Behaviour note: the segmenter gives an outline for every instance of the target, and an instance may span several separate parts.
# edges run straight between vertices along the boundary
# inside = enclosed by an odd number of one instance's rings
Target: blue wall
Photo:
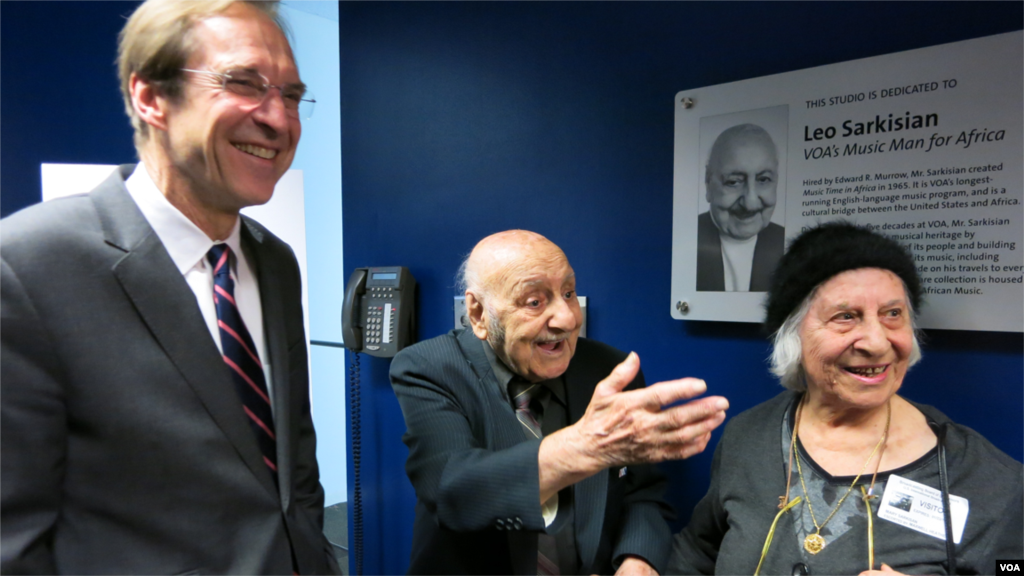
[[[638,3],[423,3],[343,2],[340,6],[345,266],[408,265],[420,283],[419,338],[435,336],[451,328],[452,279],[461,257],[484,235],[511,227],[539,231],[564,248],[578,275],[580,295],[589,296],[589,336],[639,354],[649,382],[692,374],[706,379],[711,390],[731,398],[733,415],[780,391],[764,369],[768,348],[756,325],[674,321],[668,316],[672,194],[673,96],[676,91],[1021,29],[1022,3]],[[1021,334],[935,331],[928,334],[924,361],[910,373],[902,391],[908,398],[938,406],[956,420],[972,425],[1017,459],[1021,459],[1024,367]],[[366,520],[366,573],[400,573],[407,568],[414,494],[404,472],[403,419],[387,381],[387,360],[363,359],[363,485]],[[708,483],[711,449],[702,456],[664,466],[672,479],[671,498],[684,522]]]
[[[114,164],[133,162],[136,158],[131,129],[120,94],[115,63],[118,33],[137,3],[117,2],[1,2],[0,10],[0,83],[3,87],[0,110],[0,215],[6,216],[41,199],[40,164],[44,162]]]

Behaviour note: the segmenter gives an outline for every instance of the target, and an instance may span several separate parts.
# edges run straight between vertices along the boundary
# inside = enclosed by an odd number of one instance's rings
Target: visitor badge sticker
[[[887,482],[879,507],[878,517],[945,541],[945,525],[941,492],[935,488],[891,474]],[[969,510],[968,499],[950,494],[951,518],[954,542],[959,545]]]

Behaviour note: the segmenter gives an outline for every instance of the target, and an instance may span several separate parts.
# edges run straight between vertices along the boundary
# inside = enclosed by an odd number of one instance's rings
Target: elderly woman
[[[689,525],[675,537],[669,574],[854,574],[874,571],[925,574],[993,574],[997,559],[1024,558],[1024,520],[1022,516],[1022,466],[971,429],[954,423],[935,408],[914,403],[897,394],[909,368],[921,358],[913,320],[923,292],[911,257],[898,243],[850,223],[829,223],[810,230],[795,239],[775,273],[767,303],[766,327],[775,335],[771,367],[788,391],[730,420],[714,455],[710,489],[694,510]]]

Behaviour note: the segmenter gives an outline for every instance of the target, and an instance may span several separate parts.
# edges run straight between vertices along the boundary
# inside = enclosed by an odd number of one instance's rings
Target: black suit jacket
[[[410,450],[406,468],[417,495],[410,574],[536,574],[537,534],[545,530],[539,502],[538,440],[527,441],[509,401],[491,369],[480,340],[469,330],[457,330],[404,349],[393,360],[390,377],[408,428],[403,439]],[[667,481],[653,466],[629,466],[621,477],[619,467],[607,470],[575,484],[575,537],[583,574],[613,572],[613,562],[626,553],[641,556],[660,571],[665,565],[671,535],[666,520],[672,518],[672,510],[661,497]],[[625,353],[581,337],[565,376],[570,422],[576,422],[584,413],[597,383],[625,358]],[[642,373],[630,385],[630,389],[644,386]]]
[[[319,482],[309,401],[307,359],[297,263],[289,247],[255,222],[243,217],[242,244],[258,276],[272,374],[280,490],[265,466],[226,367],[208,331],[191,290],[123,185],[133,166],[124,166],[89,194],[49,201],[5,218],[0,235],[2,320],[0,339],[2,434],[2,573],[292,573],[289,539],[301,574],[339,572],[329,544],[322,534],[323,492]]]
[[[697,291],[725,291],[721,241],[719,231],[712,218],[710,212],[704,212],[698,216],[697,265]],[[784,250],[785,228],[775,223],[770,223],[757,236],[752,265],[750,292],[765,292],[769,289],[771,276]]]

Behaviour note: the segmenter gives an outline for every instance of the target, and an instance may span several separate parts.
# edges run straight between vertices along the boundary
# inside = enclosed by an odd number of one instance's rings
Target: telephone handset
[[[354,269],[346,288],[342,311],[342,336],[344,346],[358,353],[364,351],[371,356],[391,358],[400,350],[413,342],[414,320],[414,306],[416,282],[406,267],[372,267]]]

